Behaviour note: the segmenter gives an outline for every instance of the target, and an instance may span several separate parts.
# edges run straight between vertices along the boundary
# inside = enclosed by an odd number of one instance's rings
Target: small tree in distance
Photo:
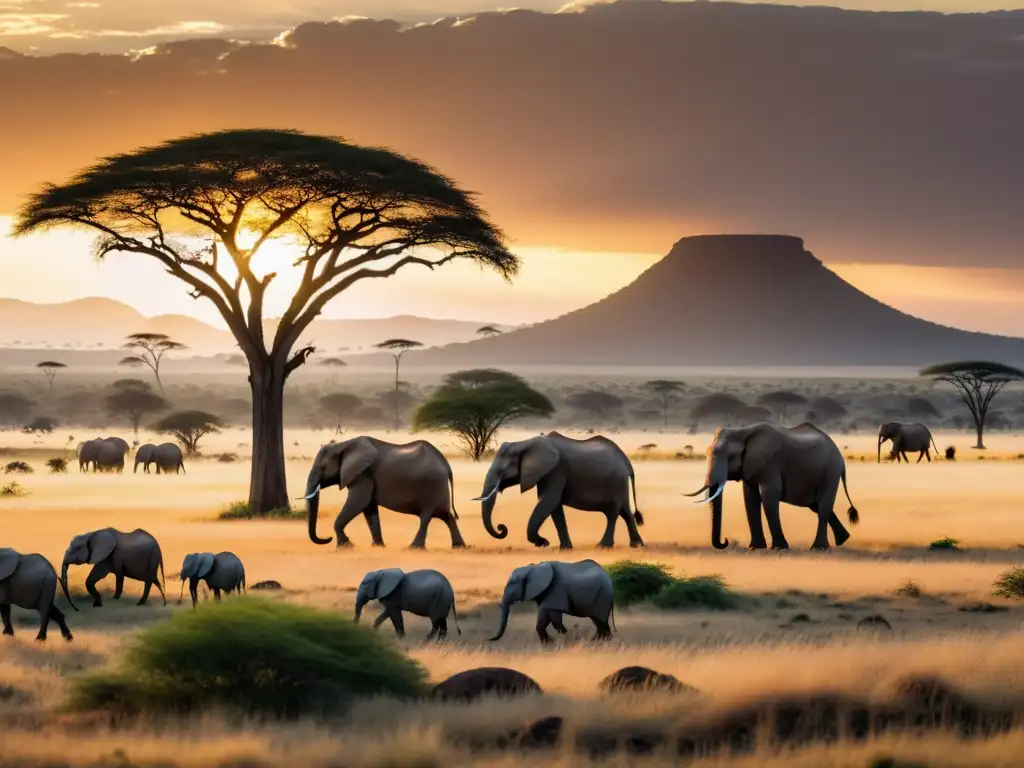
[[[335,422],[335,435],[340,434],[342,430],[342,421],[363,405],[361,399],[354,395],[343,392],[339,392],[322,396],[319,400],[320,408],[330,414]]]
[[[499,428],[513,420],[531,416],[549,417],[556,410],[548,398],[528,385],[523,379],[510,373],[496,370],[461,371],[446,377],[442,385],[420,407],[414,415],[413,431],[431,430],[451,432],[474,461],[479,461],[493,441]]]
[[[720,418],[727,421],[747,408],[747,404],[734,395],[727,393],[714,393],[703,397],[695,403],[690,412],[691,418],[696,425],[707,418]]]
[[[789,408],[807,405],[808,401],[806,397],[797,393],[784,390],[766,393],[758,398],[757,403],[765,406],[769,408],[778,415],[778,419],[784,424],[786,423],[787,412]]]
[[[203,411],[193,410],[172,413],[152,426],[155,431],[170,434],[176,438],[187,455],[192,456],[198,455],[198,444],[200,439],[208,434],[217,433],[225,426],[225,422],[218,417]]]
[[[15,393],[6,393],[0,392],[0,426],[10,426],[23,424],[29,416],[34,404],[31,400]]]
[[[490,337],[499,335],[503,332],[492,325],[485,325],[476,330],[477,334],[484,337]]]
[[[663,428],[667,429],[668,425],[668,415],[670,404],[677,394],[683,391],[685,385],[681,382],[673,380],[653,380],[648,382],[643,386],[660,397],[662,406]]]
[[[167,352],[176,350],[187,349],[186,345],[173,340],[165,334],[153,333],[136,333],[128,336],[128,341],[124,344],[124,348],[139,350],[137,354],[125,357],[118,363],[122,365],[146,365],[152,370],[161,393],[165,394],[160,375],[160,367],[162,359]]]
[[[400,421],[400,410],[399,406],[400,398],[399,394],[400,382],[399,376],[400,370],[400,360],[405,353],[412,349],[422,347],[422,343],[418,341],[405,339],[393,338],[377,344],[376,343],[375,348],[385,350],[391,352],[395,361],[395,385],[394,390],[395,394],[394,407],[394,427],[397,431]]]
[[[621,409],[624,404],[623,399],[613,394],[599,390],[586,390],[582,392],[575,393],[566,398],[567,404],[571,407],[588,413],[594,416],[600,426],[607,412]]]
[[[138,438],[140,422],[149,415],[168,409],[171,405],[165,398],[153,392],[148,384],[139,380],[129,379],[123,379],[114,383],[113,387],[114,391],[105,397],[104,402],[106,411],[113,416],[122,416],[127,418],[131,424],[136,438]]]
[[[49,389],[52,391],[56,375],[59,370],[68,367],[64,364],[56,361],[44,361],[37,364],[37,368],[42,369],[48,382]]]
[[[1010,382],[1024,380],[1024,371],[1017,368],[999,363],[980,361],[958,361],[931,366],[920,370],[920,376],[931,377],[935,381],[948,383],[954,387],[969,410],[975,426],[977,439],[975,449],[984,450],[983,436],[990,405],[995,396]]]

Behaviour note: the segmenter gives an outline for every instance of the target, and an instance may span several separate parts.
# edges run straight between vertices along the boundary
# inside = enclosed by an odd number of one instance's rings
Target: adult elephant
[[[85,582],[86,590],[93,599],[95,608],[102,605],[101,597],[95,586],[98,582],[113,572],[116,578],[114,600],[121,597],[125,577],[144,582],[144,591],[138,605],[146,604],[152,585],[157,587],[166,606],[164,587],[157,575],[163,576],[163,562],[161,549],[156,539],[141,528],[130,532],[123,532],[113,528],[106,528],[75,536],[64,554],[60,581],[66,598],[71,602],[68,586],[68,569],[70,565],[93,564],[92,569]]]
[[[102,438],[96,438],[79,443],[76,450],[76,454],[80,467],[80,472],[88,472],[91,466],[94,472],[96,469],[96,459],[99,448],[103,442]]]
[[[348,489],[348,496],[334,523],[338,547],[352,545],[344,530],[347,524],[360,513],[365,514],[374,546],[384,546],[380,525],[379,507],[419,517],[419,528],[411,544],[412,548],[424,548],[428,525],[432,519],[443,520],[448,527],[453,548],[465,547],[465,543],[457,525],[458,516],[454,506],[454,487],[451,467],[444,455],[428,441],[419,440],[400,445],[388,443],[368,436],[360,436],[345,441],[322,446],[314,460],[307,479],[306,495],[309,538],[316,544],[329,544],[333,539],[319,537],[316,531],[320,490],[335,485]]]
[[[812,549],[829,549],[827,527],[831,526],[837,547],[848,541],[849,533],[833,511],[840,481],[850,505],[847,516],[853,525],[859,523],[859,514],[853,505],[846,488],[846,470],[843,455],[831,438],[812,424],[804,423],[791,428],[765,423],[738,428],[718,430],[709,449],[706,478],[703,488],[687,496],[696,496],[707,490],[706,500],[711,502],[712,545],[717,549],[726,549],[729,540],[721,541],[722,495],[726,481],[742,481],[751,549],[765,549],[766,545],[761,516],[762,504],[772,538],[772,549],[787,549],[789,545],[782,530],[779,511],[780,502],[809,508],[818,515],[818,526]]]
[[[485,477],[482,495],[476,499],[482,502],[482,520],[487,531],[493,538],[504,539],[508,533],[507,527],[501,524],[495,530],[492,519],[496,496],[505,489],[518,484],[522,493],[537,487],[538,499],[527,525],[527,541],[539,547],[547,547],[550,542],[539,534],[540,527],[549,516],[553,520],[561,549],[572,549],[572,544],[565,519],[564,506],[586,511],[602,512],[606,517],[606,528],[598,547],[613,547],[617,518],[625,520],[631,547],[645,546],[637,528],[644,523],[642,514],[636,507],[635,478],[632,463],[616,443],[600,435],[583,440],[572,439],[554,431],[547,434],[516,442],[506,442],[499,447]],[[633,486],[633,507],[631,511],[629,490],[631,481]]]
[[[107,438],[96,442],[96,446],[94,456],[93,471],[109,472],[114,471],[120,474],[124,469],[126,455],[129,447],[119,438]]]
[[[892,441],[892,452],[898,463],[905,459],[909,463],[907,452],[919,452],[918,463],[925,457],[930,464],[930,447],[934,447],[938,455],[939,451],[929,430],[925,425],[919,423],[907,424],[893,422],[880,425],[878,435],[878,463],[880,463],[881,449],[884,442]]]
[[[173,471],[176,474],[184,471],[183,454],[180,446],[175,443],[167,442],[155,447],[153,451],[153,459],[157,468],[156,474],[164,473],[168,474]]]
[[[144,473],[150,473],[150,464],[155,463],[155,458],[154,454],[156,450],[157,446],[150,444],[146,444],[139,447],[136,452],[135,457],[133,473],[137,473],[138,466],[142,464],[144,469]]]
[[[48,626],[51,619],[57,622],[63,637],[69,641],[73,639],[62,612],[54,604],[57,581],[56,572],[48,560],[40,554],[22,554],[11,548],[0,548],[0,615],[3,625],[3,635],[14,636],[14,630],[11,621],[11,605],[39,612],[41,623],[36,639],[42,641],[46,640]],[[72,607],[77,611],[77,607],[71,602]]]

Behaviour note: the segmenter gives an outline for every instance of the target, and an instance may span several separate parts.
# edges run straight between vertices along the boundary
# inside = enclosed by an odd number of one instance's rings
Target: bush
[[[907,582],[895,590],[894,593],[899,596],[915,598],[919,598],[923,595],[923,591],[919,584],[912,580],[908,580]]]
[[[231,452],[223,453],[217,456],[217,461],[221,463],[232,463],[237,462],[239,458],[238,454]]]
[[[935,550],[955,550],[959,549],[959,540],[947,537],[945,537],[932,542],[929,546],[930,549]]]
[[[605,567],[613,582],[615,604],[623,607],[651,599],[664,588],[673,582],[669,567],[659,563],[649,563],[622,559]]]
[[[1012,599],[1024,599],[1024,568],[1017,567],[1005,572],[994,583],[995,590],[993,594],[997,596]]]
[[[269,519],[286,520],[305,519],[305,510],[288,507],[275,508],[262,514],[253,513],[247,501],[238,501],[232,503],[218,514],[218,520],[264,520]]]
[[[30,474],[34,473],[33,467],[24,461],[17,460],[8,463],[5,467],[5,474]]]
[[[1,487],[0,488],[0,498],[6,498],[19,497],[23,496],[27,493],[17,481],[11,481],[11,482]]]
[[[424,694],[427,676],[423,668],[390,645],[383,636],[336,613],[253,597],[200,606],[194,611],[176,612],[170,619],[140,632],[130,643],[120,665],[81,676],[72,685],[72,705],[79,709],[105,709],[128,715],[168,712],[187,713],[219,706],[245,714],[290,718],[306,715],[323,715],[340,712],[356,697],[380,695],[410,697]]]
[[[654,595],[651,601],[657,608],[671,610],[703,609],[708,610],[732,610],[738,608],[738,596],[729,590],[723,578],[717,575],[675,579]]]
[[[68,469],[67,460],[62,457],[55,457],[47,460],[46,465],[49,469],[51,474],[57,474],[66,473]]]

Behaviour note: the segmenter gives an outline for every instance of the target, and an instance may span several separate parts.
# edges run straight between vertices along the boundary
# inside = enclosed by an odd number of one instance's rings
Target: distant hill
[[[498,336],[407,355],[405,366],[426,365],[445,367],[543,365],[765,366],[917,366],[958,359],[990,359],[1024,365],[1024,340],[953,329],[910,316],[876,300],[847,283],[824,266],[797,237],[773,235],[718,235],[685,238],[676,243],[671,252],[623,289],[591,305],[555,319]]]
[[[0,347],[46,349],[55,352],[77,350],[101,351],[118,349],[128,334],[138,332],[164,333],[189,346],[189,354],[205,355],[236,351],[234,339],[229,333],[185,315],[163,315],[147,318],[130,306],[111,299],[91,297],[58,304],[39,304],[13,299],[0,299]],[[317,319],[299,341],[313,343],[325,353],[342,355],[368,349],[375,343],[394,337],[412,338],[430,346],[440,345],[472,339],[483,322],[435,319],[402,315],[380,319]],[[266,322],[269,334],[276,328],[276,320]],[[500,330],[508,330],[511,326],[496,325]]]

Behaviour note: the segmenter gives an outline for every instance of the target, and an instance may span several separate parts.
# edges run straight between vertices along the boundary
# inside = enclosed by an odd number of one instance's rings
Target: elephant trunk
[[[308,533],[310,539],[313,543],[323,545],[330,543],[332,538],[320,538],[317,534],[317,526],[319,503],[321,474],[318,468],[314,466],[309,475],[307,481],[305,498],[307,511]]]
[[[359,598],[355,605],[355,609],[354,622],[359,623],[363,609],[367,602],[368,602],[366,598]]]
[[[79,610],[71,598],[68,586],[68,565],[69,567],[66,557],[62,564],[60,581],[63,592],[68,602],[75,611]]]
[[[503,539],[507,537],[508,533],[508,528],[503,524],[499,524],[495,529],[492,518],[497,495],[497,489],[492,493],[489,498],[485,498],[482,504],[482,520],[487,533],[492,537],[498,539]]]
[[[507,626],[510,610],[510,602],[504,599],[501,605],[501,621],[499,629],[497,633],[494,637],[489,638],[489,641],[496,641],[501,639],[505,632]]]
[[[881,447],[885,439],[885,438],[881,431],[879,433],[878,441],[877,462],[875,462],[880,464],[880,457]]]
[[[711,501],[711,530],[712,546],[719,550],[726,549],[729,545],[729,539],[722,540],[721,536],[722,526],[722,486],[717,487],[711,486],[718,493],[713,493]]]

